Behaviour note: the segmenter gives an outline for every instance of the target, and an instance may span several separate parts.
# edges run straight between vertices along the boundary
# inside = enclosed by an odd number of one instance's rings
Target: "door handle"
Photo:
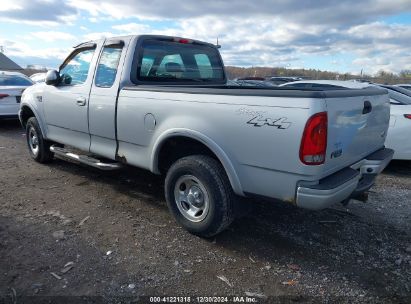
[[[79,106],[85,106],[87,101],[88,100],[84,97],[80,97],[76,100],[76,104]]]
[[[362,113],[362,114],[366,114],[371,112],[372,110],[372,106],[370,102],[369,101],[365,101],[364,103],[364,107]]]

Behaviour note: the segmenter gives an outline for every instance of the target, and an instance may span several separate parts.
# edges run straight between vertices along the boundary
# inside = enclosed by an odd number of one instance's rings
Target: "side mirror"
[[[47,85],[57,85],[60,81],[60,76],[58,71],[54,70],[49,70],[46,75],[45,82]]]

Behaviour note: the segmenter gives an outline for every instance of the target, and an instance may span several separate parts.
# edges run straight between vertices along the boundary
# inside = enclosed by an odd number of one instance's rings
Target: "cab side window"
[[[93,57],[96,48],[88,49],[83,49],[74,54],[64,65],[60,70],[61,80],[61,85],[79,85],[84,83],[87,79],[90,67]]]
[[[114,83],[117,73],[118,66],[122,51],[122,46],[106,46],[103,50],[97,69],[95,83],[96,87],[103,87],[107,88],[111,87]]]

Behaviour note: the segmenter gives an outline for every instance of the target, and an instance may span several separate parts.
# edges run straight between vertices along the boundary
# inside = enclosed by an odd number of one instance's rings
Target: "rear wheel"
[[[171,166],[167,173],[165,184],[165,194],[169,208],[179,224],[192,233],[204,237],[210,237],[215,235],[222,231],[230,225],[234,218],[233,206],[235,197],[227,176],[221,164],[216,160],[208,156],[200,155],[194,155],[179,159]]]
[[[31,117],[27,122],[26,127],[26,132],[27,142],[30,154],[32,158],[36,161],[40,163],[45,163],[49,162],[53,159],[54,155],[50,150],[51,143],[45,140],[42,135],[37,119],[35,117]]]

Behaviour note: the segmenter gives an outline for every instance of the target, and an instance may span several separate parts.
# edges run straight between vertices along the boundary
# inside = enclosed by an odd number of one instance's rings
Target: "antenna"
[[[221,45],[219,45],[219,40],[218,35],[216,41],[216,46],[217,48],[221,48]]]

